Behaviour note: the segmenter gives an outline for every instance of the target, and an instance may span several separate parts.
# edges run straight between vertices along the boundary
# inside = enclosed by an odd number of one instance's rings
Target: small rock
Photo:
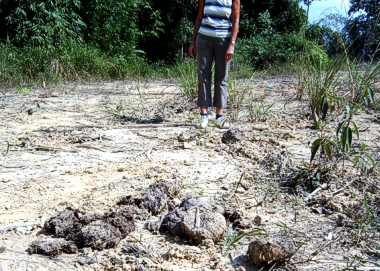
[[[145,193],[142,200],[143,202],[143,207],[153,214],[153,215],[157,215],[161,213],[167,206],[168,200],[168,196],[158,187],[153,187]]]
[[[260,226],[262,223],[262,218],[259,216],[255,216],[254,220],[253,220],[255,225]]]
[[[78,252],[78,249],[74,242],[70,241],[66,241],[65,239],[61,238],[51,238],[49,237],[44,239],[35,241],[31,244],[27,251],[31,254],[40,254],[48,256],[57,256],[63,253],[73,254]]]
[[[257,266],[261,266],[276,263],[282,263],[289,258],[290,254],[285,248],[277,244],[267,242],[265,243],[259,240],[254,240],[256,241],[251,242],[249,246],[247,254],[250,262]]]
[[[46,221],[43,228],[44,232],[58,238],[63,238],[72,240],[76,238],[75,237],[79,229],[85,225],[91,223],[91,222],[102,218],[102,215],[96,214],[87,214],[83,212],[70,208],[68,208],[61,212],[60,212],[55,216]]]
[[[224,133],[222,137],[222,142],[225,144],[234,144],[239,142],[242,141],[243,137],[243,133],[240,130],[236,129],[230,129]]]
[[[161,225],[161,221],[160,219],[156,220],[158,219],[151,219],[153,220],[149,220],[145,222],[144,227],[146,229],[152,232],[157,233],[158,233]]]
[[[127,196],[121,199],[118,203],[118,205],[132,205],[145,209],[154,215],[158,215],[168,208],[169,201],[173,198],[180,194],[181,188],[180,182],[174,180],[169,181],[161,181],[150,186],[146,192],[145,192],[141,198],[135,198],[131,196]]]
[[[202,200],[197,201],[196,199],[187,199],[182,203],[180,207],[169,213],[164,217],[160,228],[160,232],[166,232],[174,235],[186,240],[188,240],[195,244],[199,244],[206,239],[210,239],[216,242],[222,239],[227,227],[226,221],[222,214],[219,213],[212,210],[208,204]]]
[[[181,202],[180,207],[186,210],[187,210],[193,207],[198,207],[207,209],[212,210],[213,208],[208,198],[204,197],[200,197],[196,198],[190,197],[191,198],[187,198]]]
[[[243,219],[236,221],[234,224],[234,225],[236,228],[244,230],[244,229],[248,229],[252,228],[252,224],[250,220],[248,219]]]
[[[33,226],[31,225],[25,225],[27,226],[22,226],[15,228],[15,232],[18,234],[26,235],[32,232],[33,228]]]
[[[182,144],[183,149],[191,149],[196,145],[194,143],[190,142],[183,142],[183,146]]]
[[[79,256],[77,260],[77,262],[81,265],[89,265],[97,263],[97,260],[95,256]]]
[[[4,253],[6,251],[6,247],[2,246],[0,246],[0,253]]]
[[[135,230],[134,216],[134,212],[133,208],[129,207],[126,207],[113,211],[110,212],[105,215],[105,221],[118,229],[122,235],[122,238],[125,238],[127,235]]]
[[[238,220],[240,220],[242,219],[242,215],[241,214],[238,210],[231,208],[226,208],[224,211],[224,217],[229,221],[232,223],[233,223]]]
[[[100,250],[108,248],[112,248],[116,246],[122,239],[122,235],[119,229],[114,226],[103,221],[95,221],[80,229],[80,230],[76,239],[76,242],[79,247],[90,247],[97,250]]]
[[[123,253],[128,254],[135,255],[133,256],[138,257],[142,256],[147,255],[147,252],[142,247],[135,244],[134,244],[127,243],[123,245],[122,250]]]

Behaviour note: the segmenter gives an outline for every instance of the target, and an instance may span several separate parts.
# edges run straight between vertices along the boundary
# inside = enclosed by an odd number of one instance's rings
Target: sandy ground
[[[338,212],[329,215],[319,214],[306,205],[303,197],[286,192],[278,183],[282,167],[308,162],[310,154],[310,141],[316,137],[317,131],[310,129],[310,122],[305,115],[307,103],[289,100],[295,93],[295,86],[290,78],[266,78],[239,83],[253,95],[262,98],[264,104],[273,106],[268,113],[262,114],[260,120],[247,122],[242,109],[241,119],[230,124],[244,132],[244,141],[232,146],[221,143],[221,137],[225,131],[212,126],[206,131],[198,130],[194,124],[197,115],[194,106],[188,104],[180,97],[178,85],[168,82],[107,82],[65,85],[43,89],[34,89],[30,94],[19,94],[14,90],[7,90],[0,100],[0,271],[17,270],[130,270],[137,265],[144,270],[260,270],[241,262],[252,236],[244,239],[227,253],[223,254],[223,244],[192,246],[181,241],[149,232],[140,221],[136,230],[115,249],[100,251],[82,250],[79,255],[61,255],[55,258],[27,254],[26,250],[48,218],[69,206],[89,211],[106,211],[123,196],[141,193],[151,184],[160,180],[181,180],[184,194],[207,197],[220,205],[237,207],[248,220],[260,215],[262,222],[260,228],[264,229],[271,240],[285,240],[297,249],[287,268],[297,270],[342,270],[356,267],[360,270],[380,270],[375,267],[379,262],[378,254],[367,253],[373,242],[379,244],[379,233],[369,231],[367,240],[355,242],[351,240],[353,230],[336,226]],[[350,180],[356,179],[354,184],[335,197],[337,202],[361,202],[363,190],[376,202],[379,196],[379,176],[362,177],[351,171],[344,177],[338,177],[324,193],[328,195],[340,189]],[[356,117],[361,125],[361,142],[368,144],[377,157],[380,149],[380,135],[379,112],[370,114],[362,113]],[[121,247],[127,242],[141,244],[150,254],[138,258],[123,254]],[[147,122],[158,114],[164,117],[164,122],[156,124],[137,123],[116,117],[121,115]],[[80,259],[89,256],[96,258],[95,264],[83,264]]]

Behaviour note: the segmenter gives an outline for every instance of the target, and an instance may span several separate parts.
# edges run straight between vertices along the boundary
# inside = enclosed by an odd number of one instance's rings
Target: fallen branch
[[[101,152],[105,152],[106,151],[102,149],[94,146],[81,144],[82,145],[78,145],[75,147],[79,148],[90,149],[101,151]]]
[[[356,179],[353,180],[341,188],[335,191],[330,198],[331,198],[339,194],[344,191],[356,181]]]
[[[305,200],[306,203],[310,202],[317,194],[319,194],[320,191],[323,190],[327,189],[328,185],[326,184],[321,184],[321,185],[306,197]]]

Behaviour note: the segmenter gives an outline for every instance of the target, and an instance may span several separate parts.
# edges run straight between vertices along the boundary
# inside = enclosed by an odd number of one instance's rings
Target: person
[[[228,91],[228,78],[229,66],[234,54],[235,46],[239,29],[240,11],[240,0],[199,0],[198,5],[198,12],[191,46],[189,48],[189,56],[196,56],[198,64],[198,104],[200,111],[200,127],[205,128],[208,126],[209,118],[208,108],[215,107],[216,113],[216,123],[219,128],[225,127],[226,119],[224,112],[227,105]],[[214,85],[214,95],[213,100],[211,89],[212,81],[212,66],[215,62]]]

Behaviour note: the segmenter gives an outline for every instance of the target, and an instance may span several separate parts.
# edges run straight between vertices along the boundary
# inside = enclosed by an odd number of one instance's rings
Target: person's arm
[[[235,45],[237,38],[239,30],[240,14],[240,0],[233,0],[232,9],[232,30],[230,43],[227,50],[225,57],[226,60],[229,61],[233,58]]]
[[[199,29],[201,25],[202,20],[204,13],[204,1],[206,0],[199,0],[198,3],[198,11],[195,23],[194,33],[193,34],[192,43],[190,47],[189,48],[189,55],[191,56],[195,56],[196,54],[196,39]]]

